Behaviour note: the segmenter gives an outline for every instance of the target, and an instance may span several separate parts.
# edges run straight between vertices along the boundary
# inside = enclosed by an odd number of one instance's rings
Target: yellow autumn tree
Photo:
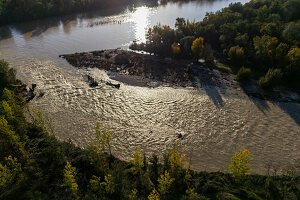
[[[230,172],[234,175],[233,176],[237,178],[242,177],[250,173],[250,168],[249,164],[252,159],[250,156],[250,151],[246,149],[243,150],[238,153],[234,153],[236,154],[231,158],[231,163],[229,167],[230,168]]]
[[[204,44],[204,38],[202,37],[198,37],[200,38],[196,38],[193,42],[191,48],[193,54],[195,58],[199,59],[203,56]]]
[[[178,43],[174,43],[171,45],[172,53],[175,57],[179,55],[181,53],[180,46],[179,47]]]

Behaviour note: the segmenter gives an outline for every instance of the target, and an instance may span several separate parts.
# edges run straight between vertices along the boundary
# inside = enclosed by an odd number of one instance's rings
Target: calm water
[[[159,23],[174,26],[176,17],[182,17],[192,20],[202,20],[207,12],[214,12],[238,0],[211,1],[196,1],[185,3],[169,3],[165,5],[152,6],[147,5],[95,12],[58,18],[47,19],[0,28],[0,58],[6,59],[18,69],[18,76],[26,83],[37,83],[39,90],[45,92],[44,97],[38,98],[31,102],[29,106],[38,107],[44,112],[46,117],[54,127],[56,136],[64,141],[70,139],[76,144],[83,147],[93,138],[93,127],[97,121],[114,131],[114,154],[123,159],[130,159],[135,148],[140,147],[149,155],[153,152],[160,154],[167,149],[173,146],[176,141],[176,130],[185,134],[184,139],[180,141],[181,150],[188,155],[194,169],[219,170],[227,170],[230,159],[234,152],[247,148],[251,151],[254,158],[253,163],[254,172],[265,173],[267,165],[284,167],[294,163],[296,158],[300,158],[300,105],[293,103],[279,103],[250,99],[239,89],[226,90],[210,86],[206,86],[198,90],[192,89],[161,87],[155,89],[122,85],[119,91],[103,84],[97,89],[89,88],[83,77],[87,74],[91,74],[97,78],[103,80],[109,79],[105,72],[98,70],[75,69],[57,56],[61,54],[121,47],[126,49],[132,40],[145,41],[145,29]]]

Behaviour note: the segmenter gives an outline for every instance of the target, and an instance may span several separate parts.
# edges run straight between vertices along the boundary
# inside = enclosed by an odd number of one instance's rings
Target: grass
[[[234,68],[227,66],[221,63],[217,63],[216,66],[220,71],[227,72],[232,74],[236,74],[237,72]]]

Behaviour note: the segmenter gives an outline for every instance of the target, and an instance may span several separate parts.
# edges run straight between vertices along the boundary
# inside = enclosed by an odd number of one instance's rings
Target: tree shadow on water
[[[294,120],[296,124],[300,127],[300,104],[298,103],[282,102],[277,102],[273,104],[277,105],[279,107]]]
[[[260,94],[256,92],[256,87],[250,85],[244,84],[240,84],[240,88],[243,90],[244,94],[246,94],[251,102],[265,115],[267,113],[265,112],[271,109],[267,103],[266,99]]]
[[[251,100],[256,106],[259,110],[265,114],[266,114],[266,111],[270,110],[270,108],[267,102],[268,101],[274,105],[278,106],[281,110],[290,116],[295,122],[299,127],[300,125],[300,104],[296,102],[289,102],[270,100],[272,99],[267,100],[264,96],[257,92],[254,92],[253,87],[252,89],[244,85],[241,85],[241,87],[246,95],[248,96],[249,100]],[[267,95],[269,94],[267,93],[266,93]]]
[[[224,106],[225,104],[220,93],[219,88],[217,83],[219,78],[210,71],[205,68],[203,68],[195,67],[197,68],[193,68],[194,72],[198,75],[193,79],[197,82],[198,88],[203,88],[208,96],[212,101],[217,108],[220,108]]]
[[[216,88],[215,86],[204,86],[203,88],[216,107],[219,108],[223,107],[225,104],[222,98],[222,97],[219,92]]]

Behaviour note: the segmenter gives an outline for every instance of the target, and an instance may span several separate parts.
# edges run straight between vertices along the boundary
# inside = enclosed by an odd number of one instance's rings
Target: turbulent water
[[[250,98],[238,88],[222,89],[211,86],[204,86],[200,89],[161,87],[156,88],[136,87],[122,84],[119,90],[103,83],[97,88],[90,88],[85,80],[84,75],[90,74],[100,80],[110,79],[105,72],[98,70],[77,69],[67,64],[65,60],[58,58],[59,54],[69,53],[119,47],[127,48],[131,40],[145,40],[145,28],[150,27],[158,23],[173,25],[177,16],[199,20],[203,19],[206,12],[215,11],[235,1],[197,1],[186,3],[170,3],[153,7],[142,6],[135,8],[125,8],[118,11],[102,11],[81,15],[64,17],[60,19],[50,19],[4,27],[0,27],[0,58],[4,58],[17,67],[19,76],[26,84],[37,83],[39,92],[46,93],[43,97],[34,99],[30,104],[31,107],[38,107],[54,127],[55,134],[59,139],[66,140],[70,139],[76,144],[83,147],[93,138],[93,128],[96,122],[100,122],[104,126],[114,131],[114,143],[113,154],[122,159],[130,159],[135,148],[139,147],[149,155],[156,153],[160,155],[176,143],[180,143],[181,151],[187,155],[194,169],[214,171],[219,170],[226,171],[230,161],[230,157],[236,152],[246,148],[250,150],[254,159],[252,163],[253,173],[266,173],[267,166],[276,169],[292,165],[300,155],[300,105],[295,103],[277,103]],[[177,132],[183,133],[183,139],[177,139]]]

